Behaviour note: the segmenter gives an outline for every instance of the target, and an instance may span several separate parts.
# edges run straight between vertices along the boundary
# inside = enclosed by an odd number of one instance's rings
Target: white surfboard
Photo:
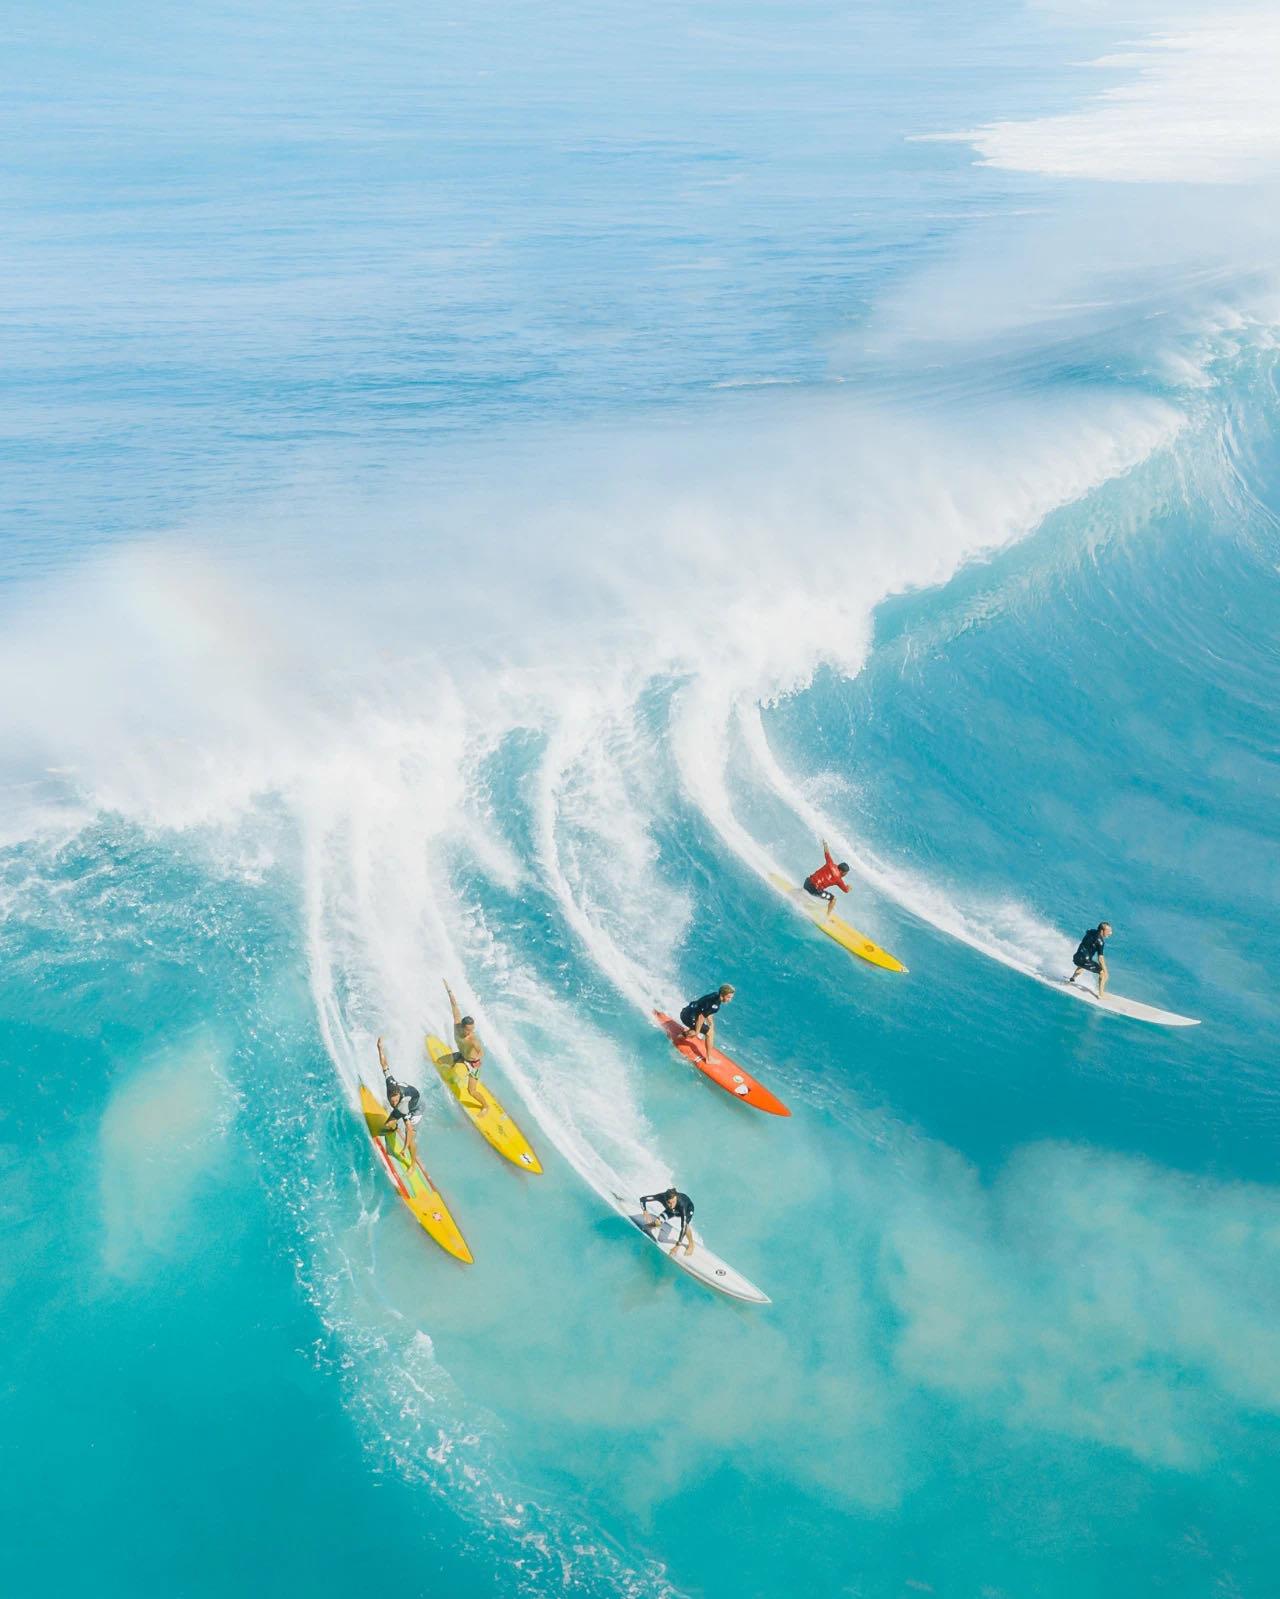
[[[726,1262],[706,1248],[699,1236],[695,1237],[693,1254],[685,1254],[683,1249],[672,1255],[672,1248],[679,1235],[679,1227],[664,1218],[660,1227],[654,1231],[644,1225],[645,1215],[636,1198],[615,1194],[614,1198],[619,1210],[663,1256],[695,1279],[728,1296],[745,1302],[761,1304],[771,1303],[770,1298]]]
[[[1099,997],[1096,986],[1096,979],[1083,972],[1074,984],[1067,978],[1041,978],[1052,986],[1099,1009],[1157,1025],[1172,1027],[1184,1027],[1200,1025],[1200,1020],[1164,1010],[1109,992]]]

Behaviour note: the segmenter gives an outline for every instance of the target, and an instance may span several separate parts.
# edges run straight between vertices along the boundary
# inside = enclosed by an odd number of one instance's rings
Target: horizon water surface
[[[613,1598],[1265,1599],[1276,1591],[1280,1416],[1280,1190],[1275,1183],[1280,640],[1276,20],[1266,6],[772,4],[364,7],[277,1],[13,10],[5,66],[0,674],[3,1323],[6,1593],[344,1595],[387,1580],[411,1595]],[[379,1037],[427,1102],[419,1139],[477,1257],[464,1271],[422,1237],[384,1182],[352,1109]],[[480,1020],[490,1081],[538,1147],[544,1176],[504,1167],[423,1073],[422,1032],[447,1026],[446,977]],[[649,1016],[727,978],[738,986],[721,1041],[792,1108],[785,1122],[740,1107],[676,1061]],[[677,1178],[709,1244],[771,1295],[767,1307],[731,1304],[664,1266],[610,1206]],[[767,883],[814,867],[822,836],[854,867],[847,917],[905,961],[907,976],[875,971],[814,935]],[[1174,1031],[1124,1022],[1052,993],[1081,929],[1107,917],[1115,989],[1202,1021]]]

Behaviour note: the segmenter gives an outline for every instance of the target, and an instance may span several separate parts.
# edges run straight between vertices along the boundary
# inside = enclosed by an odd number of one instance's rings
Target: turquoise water
[[[5,62],[2,779],[3,1317],[6,1593],[346,1594],[391,1579],[413,1595],[1264,1597],[1275,1591],[1280,1211],[1274,1176],[1280,665],[1273,198],[1264,184],[1128,182],[1100,94],[1147,74],[1142,150],[1173,149],[1186,116],[1140,44],[1151,17],[1017,7],[750,5],[472,9],[280,4],[65,8],[15,19]],[[379,1035],[428,1100],[421,1144],[478,1257],[466,1272],[432,1247],[398,1207],[350,1109]],[[544,1178],[505,1168],[421,1072],[421,1031],[446,1024],[445,976],[481,1020],[492,1082],[542,1154]],[[722,1301],[664,1266],[607,1202],[675,1178],[693,1194],[706,1241],[772,1296],[762,1310]],[[738,988],[721,1040],[793,1108],[787,1122],[752,1114],[676,1063],[648,1016],[728,977]],[[766,883],[813,867],[821,834],[855,865],[848,917],[906,961],[908,977],[878,973],[815,936]],[[1116,990],[1203,1019],[1167,1032],[1102,1016],[1047,989],[1082,929],[1107,916]],[[981,164],[965,131],[1021,128],[1018,162]]]

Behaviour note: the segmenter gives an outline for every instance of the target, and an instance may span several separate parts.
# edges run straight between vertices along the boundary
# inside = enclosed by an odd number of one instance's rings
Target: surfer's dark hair
[[[469,1015],[464,1015],[461,1019],[459,1025],[465,1026],[470,1025],[475,1026],[474,1018]]]

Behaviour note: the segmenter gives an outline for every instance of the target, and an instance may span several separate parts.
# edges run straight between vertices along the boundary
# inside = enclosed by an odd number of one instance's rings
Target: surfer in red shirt
[[[803,887],[806,893],[828,901],[827,916],[834,914],[834,895],[830,890],[837,886],[844,894],[849,892],[845,878],[850,869],[848,863],[836,863],[825,840],[822,841],[825,860],[823,866],[804,880]]]

